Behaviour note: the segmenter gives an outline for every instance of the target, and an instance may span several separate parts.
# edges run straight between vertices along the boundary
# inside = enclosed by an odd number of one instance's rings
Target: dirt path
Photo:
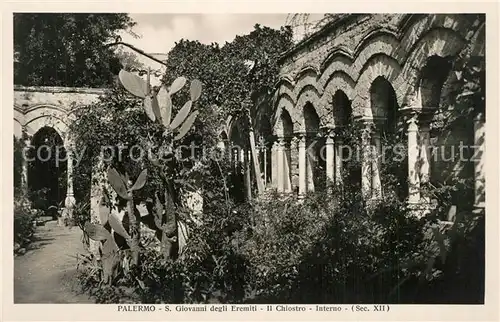
[[[37,241],[32,244],[24,256],[15,257],[14,262],[14,303],[93,303],[87,296],[79,294],[73,290],[76,283],[76,254],[83,252],[81,240],[81,230],[77,227],[69,228],[57,226],[55,220],[37,228]]]

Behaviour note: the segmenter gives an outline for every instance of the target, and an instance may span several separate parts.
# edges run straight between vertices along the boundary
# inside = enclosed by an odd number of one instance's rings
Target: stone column
[[[418,131],[418,127],[416,121],[416,117],[412,116],[409,121],[407,131],[408,143],[408,186],[408,201],[410,205],[414,205],[420,203],[420,186],[419,169],[418,164],[419,158]]]
[[[367,123],[365,123],[365,126],[362,131],[361,136],[362,159],[361,162],[361,184],[362,194],[365,199],[371,198],[372,192],[372,178],[371,171],[372,173],[371,150],[371,126]]]
[[[378,199],[382,198],[382,194],[381,173],[380,175],[382,159],[381,158],[382,151],[380,134],[375,130],[372,134],[373,143],[372,150],[372,158],[371,156],[372,164],[372,168],[371,172],[372,178],[372,199]]]
[[[419,161],[420,166],[419,171],[421,184],[429,183],[430,179],[430,168],[431,154],[430,131],[430,127],[428,118],[421,117],[419,124],[419,143],[420,147],[419,156]]]
[[[251,200],[252,198],[252,188],[251,167],[251,152],[249,151],[241,150],[244,151],[244,164],[246,184],[246,188],[247,200]]]
[[[21,186],[24,193],[28,193],[28,168],[29,170],[28,163],[28,159],[27,161],[29,148],[31,144],[31,140],[27,138],[25,139],[24,140],[24,144],[25,146],[22,157],[22,171]]]
[[[277,190],[280,194],[284,192],[285,184],[285,167],[284,146],[284,141],[283,137],[279,137],[278,139],[277,150],[277,165],[278,169],[277,174]]]
[[[267,147],[265,146],[263,146],[262,154],[263,156],[263,173],[264,185],[266,188],[267,184],[267,179],[268,175],[267,170]]]
[[[481,210],[485,208],[485,168],[484,170],[485,162],[484,154],[485,152],[485,118],[483,113],[479,113],[474,119],[474,151],[473,155],[474,167],[475,189],[474,207],[478,210]]]
[[[291,182],[291,189],[294,193],[298,188],[298,139],[295,135],[290,141],[290,153],[289,166]]]
[[[299,199],[303,199],[305,197],[306,191],[306,139],[305,134],[299,134],[298,150],[299,156],[299,196],[298,194]]]
[[[336,168],[335,159],[335,144],[334,135],[331,131],[327,136],[325,144],[326,148],[326,177],[328,182],[329,180],[328,184],[334,184],[335,180],[335,172]]]
[[[343,158],[342,154],[343,140],[341,136],[337,133],[335,135],[335,184],[338,185],[342,184],[342,166]]]
[[[76,201],[74,197],[73,184],[73,160],[74,162],[73,153],[73,144],[69,143],[66,148],[67,160],[67,189],[65,201],[65,213],[63,217],[63,221],[66,218],[72,218],[73,214],[74,206],[75,208]]]
[[[278,170],[278,141],[274,141],[271,150],[271,166],[272,186],[277,189],[278,188],[278,184],[277,179],[278,181],[278,174],[277,176]]]
[[[313,140],[313,138],[309,137],[306,141],[307,147],[306,145],[306,173],[307,191],[310,192],[314,192],[315,188],[314,182],[315,170],[316,163],[315,159],[316,155],[311,153],[315,153],[315,148],[314,146],[312,150],[307,149],[312,144]]]
[[[283,191],[286,193],[291,193],[292,191],[291,178],[291,167],[290,169],[291,161],[291,143],[289,140],[285,140],[284,142],[283,140],[283,149],[284,165],[283,169],[284,177],[284,186]]]

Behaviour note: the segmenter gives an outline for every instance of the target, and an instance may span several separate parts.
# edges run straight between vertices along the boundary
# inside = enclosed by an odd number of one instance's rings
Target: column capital
[[[298,131],[294,132],[295,137],[296,137],[300,140],[305,139],[306,135],[307,137],[307,132],[305,131]]]
[[[400,109],[399,108],[400,113],[404,116],[410,117],[410,118],[414,117],[418,117],[419,115],[428,114],[427,112],[422,112],[424,111],[420,108],[410,106],[406,106]]]

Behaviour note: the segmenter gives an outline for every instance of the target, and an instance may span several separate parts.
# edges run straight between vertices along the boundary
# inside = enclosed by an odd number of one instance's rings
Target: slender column
[[[284,168],[283,166],[284,172],[284,187],[283,191],[286,193],[291,193],[292,191],[291,178],[291,170],[290,166],[291,162],[291,142],[289,141],[284,141],[283,144]]]
[[[278,187],[278,181],[277,183],[278,177],[278,141],[274,141],[271,150],[271,166],[272,166],[271,170],[272,182],[272,186],[277,189]]]
[[[372,162],[372,169],[371,173],[372,177],[372,199],[380,199],[382,196],[382,189],[381,178],[380,173],[382,160],[381,159],[381,152],[382,154],[380,134],[376,130],[372,135],[373,143],[374,143],[372,147],[373,151],[371,160]]]
[[[249,151],[243,151],[245,152],[244,156],[245,174],[246,182],[246,186],[247,200],[251,200],[252,198],[252,187],[251,168],[251,152]]]
[[[307,191],[310,192],[314,192],[315,188],[314,182],[315,170],[316,163],[315,158],[316,156],[314,152],[315,152],[315,147],[308,149],[311,145],[314,139],[310,138],[306,140],[306,144],[309,146],[306,146],[307,150],[306,151],[306,173]]]
[[[420,180],[418,170],[419,150],[417,134],[418,134],[418,128],[415,117],[411,117],[407,130],[408,144],[408,178],[409,188],[408,195],[409,197],[408,202],[411,204],[416,204],[420,202]]]
[[[342,153],[343,141],[342,137],[338,134],[336,134],[335,137],[335,184],[338,185],[342,184],[342,176],[343,158]]]
[[[365,123],[365,127],[362,131],[361,140],[362,138],[362,153],[361,176],[362,174],[361,181],[362,196],[366,199],[370,198],[372,194],[372,177],[371,173],[372,169],[371,154],[371,143],[370,145],[371,132],[370,125]]]
[[[73,146],[69,145],[66,152],[67,154],[67,192],[66,196],[65,205],[67,207],[69,216],[70,215],[72,215],[72,211],[74,207],[75,203],[74,193],[73,188],[73,160],[74,162],[73,153]]]
[[[278,185],[277,189],[279,193],[283,193],[284,191],[285,184],[284,180],[285,176],[284,149],[284,142],[283,137],[279,137],[278,139],[277,152],[277,162],[278,168],[277,177],[278,175],[277,181]]]
[[[303,199],[305,197],[306,191],[306,138],[304,134],[300,134],[299,139],[298,145],[299,159],[299,196],[298,194],[299,199]]]
[[[430,161],[431,155],[430,134],[430,130],[429,121],[421,120],[419,124],[419,139],[420,149],[419,153],[420,175],[420,180],[421,184],[429,183],[430,178]]]
[[[267,179],[268,175],[267,170],[267,155],[268,155],[267,151],[267,147],[265,145],[263,148],[263,167],[264,185],[267,186]]]
[[[328,182],[328,184],[334,184],[335,178],[335,142],[333,133],[329,132],[327,137],[326,140],[325,144],[326,148],[326,175]]]
[[[62,215],[59,219],[58,225],[62,226],[67,224],[67,220],[72,219],[74,209],[76,202],[73,191],[73,148],[72,143],[67,143],[66,146],[67,173],[67,188],[65,202],[65,207],[63,211]]]
[[[26,138],[27,139],[24,139],[25,150],[23,151],[22,160],[22,172],[21,185],[22,189],[26,194],[28,191],[28,160],[27,160],[29,148],[31,144],[31,143],[30,139]]]
[[[485,121],[484,114],[480,113],[474,118],[474,151],[473,156],[474,166],[475,188],[475,196],[474,205],[476,209],[485,208],[485,188],[486,190],[485,181],[484,157],[485,149]]]
[[[290,174],[289,174],[291,182],[291,189],[292,191],[296,191],[298,184],[298,139],[295,135],[290,141],[289,165],[289,170]]]

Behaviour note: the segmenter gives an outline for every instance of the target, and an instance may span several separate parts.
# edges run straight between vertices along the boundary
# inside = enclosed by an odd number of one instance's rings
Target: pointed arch
[[[320,97],[321,97],[315,87],[309,86],[303,90],[297,100],[296,107],[301,113],[302,118],[301,119],[300,128],[302,131],[305,127],[305,123],[304,118],[303,109],[306,104],[310,103],[312,107],[317,115],[322,115],[324,114],[321,110],[319,106],[320,101]]]
[[[356,94],[352,102],[353,113],[358,116],[372,117],[370,102],[370,88],[372,83],[377,77],[381,76],[389,82],[396,91],[396,96],[398,105],[401,106],[404,97],[403,96],[406,90],[406,84],[400,81],[400,77],[401,68],[398,62],[394,58],[384,55],[378,55],[369,60],[365,66],[364,70],[358,80],[354,91]]]
[[[308,87],[313,87],[317,93],[322,93],[321,89],[317,86],[318,73],[316,69],[311,67],[307,67],[302,70],[300,74],[300,78],[296,78],[296,84],[293,92],[295,97],[297,101],[303,91]]]

